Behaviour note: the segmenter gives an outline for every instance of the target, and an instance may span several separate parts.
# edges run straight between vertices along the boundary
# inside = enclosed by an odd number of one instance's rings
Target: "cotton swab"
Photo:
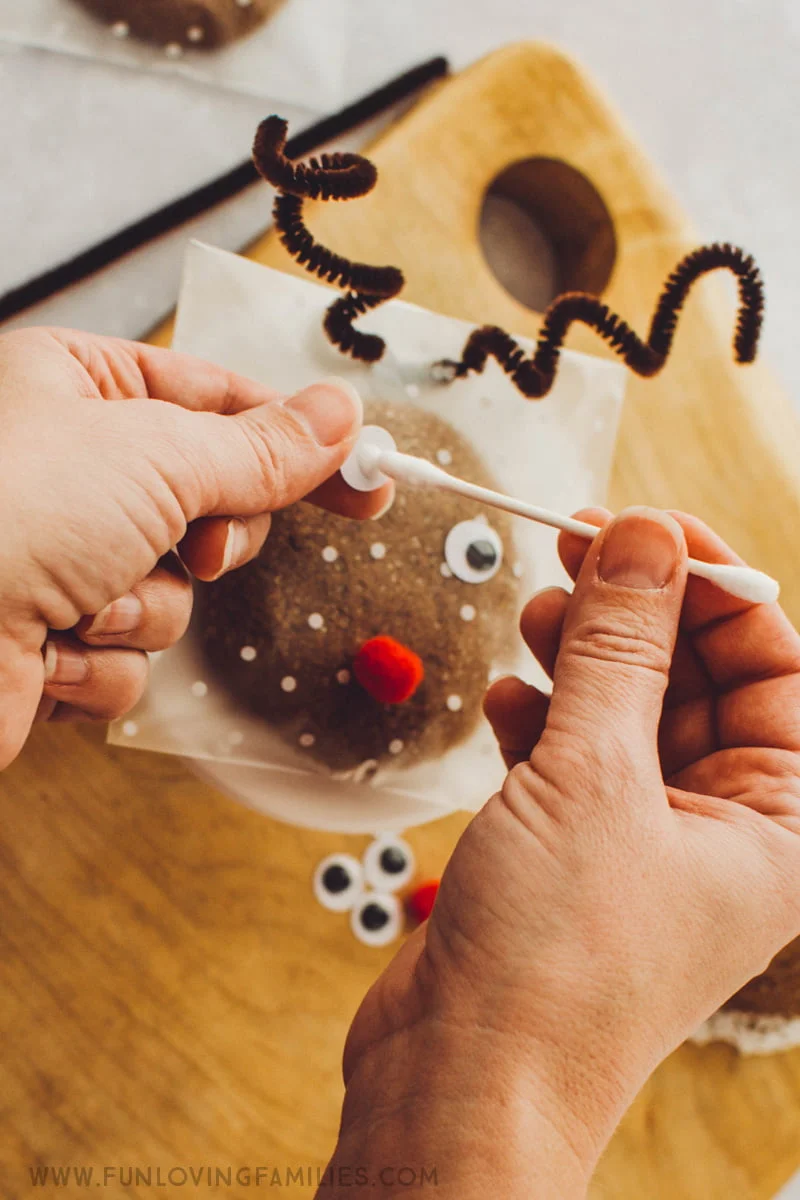
[[[533,505],[459,479],[426,460],[397,452],[390,434],[381,427],[367,427],[363,431],[357,447],[343,470],[346,481],[359,490],[371,491],[391,479],[411,485],[430,487],[460,495],[464,497],[587,539],[593,539],[599,531],[595,526],[538,506]],[[766,574],[747,566],[711,563],[689,557],[688,566],[690,573],[710,581],[730,594],[752,603],[774,603],[779,597],[779,583]]]

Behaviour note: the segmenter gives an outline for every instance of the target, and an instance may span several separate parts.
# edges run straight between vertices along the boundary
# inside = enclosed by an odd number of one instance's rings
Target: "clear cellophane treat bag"
[[[347,89],[345,54],[347,42],[347,7],[343,0],[22,0],[0,0],[0,40],[101,60],[136,69],[163,71],[294,106],[301,111],[321,112],[342,105]]]
[[[112,743],[191,758],[224,789],[252,806],[293,823],[344,832],[401,829],[457,809],[475,810],[498,788],[504,769],[480,705],[490,678],[509,672],[543,683],[517,629],[520,610],[535,589],[565,582],[553,530],[456,496],[398,483],[394,506],[378,520],[355,522],[303,502],[277,515],[259,560],[210,585],[197,584],[193,624],[180,645],[154,658],[148,694],[133,712],[110,728]],[[430,364],[461,352],[469,325],[400,301],[389,302],[361,321],[385,339],[390,351],[374,367],[351,361],[329,344],[322,330],[331,290],[197,243],[189,247],[174,346],[290,394],[326,376],[346,377],[364,398],[367,422],[389,429],[400,450],[431,460],[461,478],[564,513],[604,501],[625,383],[623,366],[565,351],[550,393],[536,402],[525,399],[494,362],[480,376],[437,383]]]

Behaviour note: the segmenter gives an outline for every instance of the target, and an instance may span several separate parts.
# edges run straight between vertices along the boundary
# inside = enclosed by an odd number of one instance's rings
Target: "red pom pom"
[[[384,704],[399,704],[411,698],[424,678],[424,669],[422,661],[416,654],[401,643],[388,636],[379,636],[369,640],[362,645],[353,661],[353,668],[356,679],[374,699]]]
[[[433,880],[422,884],[413,891],[407,899],[407,904],[410,914],[418,923],[422,923],[430,917],[439,888],[439,881]]]

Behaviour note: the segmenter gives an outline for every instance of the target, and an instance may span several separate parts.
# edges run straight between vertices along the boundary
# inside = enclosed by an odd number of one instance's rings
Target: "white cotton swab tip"
[[[375,473],[379,468],[379,463],[382,456],[382,450],[377,446],[369,442],[359,446],[357,458],[358,464],[364,475],[369,476]]]
[[[363,491],[373,490],[390,479],[414,486],[427,486],[459,494],[465,497],[588,539],[593,539],[598,532],[597,528],[587,523],[504,495],[457,478],[429,461],[397,452],[393,441],[387,430],[374,426],[363,430],[357,446],[341,471],[347,482]],[[710,563],[689,557],[688,566],[690,574],[706,579],[730,594],[753,604],[769,604],[777,601],[780,590],[778,582],[764,573],[744,565]]]
[[[390,481],[390,477],[381,470],[379,463],[382,453],[393,451],[397,448],[392,436],[384,427],[367,425],[362,428],[356,446],[340,469],[345,482],[357,491],[366,492],[374,491]]]
[[[708,580],[732,595],[754,604],[772,604],[779,599],[780,587],[777,581],[765,573],[743,565],[709,563],[689,558],[689,570],[694,575]]]

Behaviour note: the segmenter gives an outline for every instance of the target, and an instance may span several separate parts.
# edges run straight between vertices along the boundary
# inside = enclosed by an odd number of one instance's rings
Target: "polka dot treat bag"
[[[175,648],[154,658],[150,687],[140,706],[109,731],[112,743],[189,757],[229,793],[273,816],[306,826],[345,832],[403,829],[459,808],[476,809],[499,787],[504,769],[481,709],[485,686],[499,673],[514,672],[542,684],[518,631],[519,612],[534,589],[565,582],[553,531],[468,499],[398,482],[395,503],[380,519],[357,523],[302,502],[278,514],[259,559],[213,584],[196,584],[195,615],[188,636]],[[532,404],[494,360],[480,373],[443,381],[435,365],[460,355],[471,329],[466,323],[393,299],[358,321],[390,349],[376,362],[355,361],[333,345],[325,329],[331,289],[195,243],[188,250],[174,346],[290,394],[326,376],[346,377],[363,395],[367,423],[388,431],[400,452],[423,458],[470,482],[566,513],[605,498],[626,376],[624,366],[565,350],[549,393]]]

